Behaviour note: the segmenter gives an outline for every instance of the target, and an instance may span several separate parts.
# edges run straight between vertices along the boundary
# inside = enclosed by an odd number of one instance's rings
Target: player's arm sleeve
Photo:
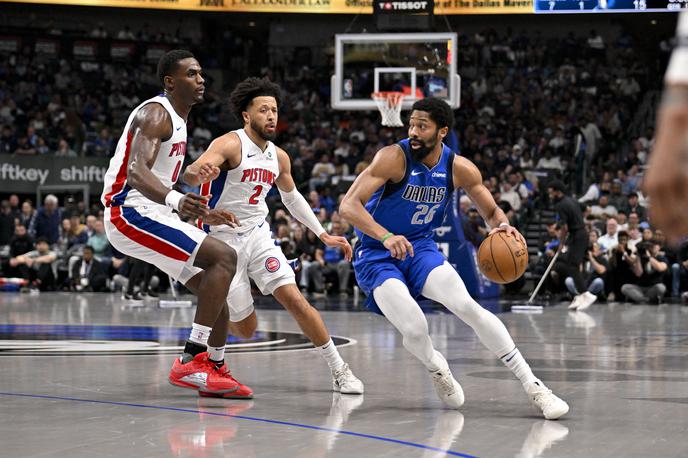
[[[670,84],[688,84],[688,12],[681,12],[678,21],[677,32],[676,36],[677,40],[676,48],[673,51],[665,76],[665,83]]]
[[[292,216],[307,227],[319,237],[325,232],[326,232],[313,212],[305,198],[295,188],[288,192],[282,190],[278,188],[282,201]]]

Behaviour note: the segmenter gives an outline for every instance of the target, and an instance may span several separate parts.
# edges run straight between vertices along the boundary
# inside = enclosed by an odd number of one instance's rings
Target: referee
[[[566,242],[565,253],[562,248],[562,255],[554,265],[553,270],[559,273],[562,278],[572,277],[578,292],[586,292],[586,286],[580,268],[588,249],[588,237],[579,203],[571,197],[565,195],[565,184],[559,180],[554,180],[548,184],[548,194],[558,215],[561,230],[560,235],[560,241],[561,247]],[[576,310],[587,298],[585,294],[578,294],[569,306],[569,309]],[[591,304],[586,304],[586,308]]]

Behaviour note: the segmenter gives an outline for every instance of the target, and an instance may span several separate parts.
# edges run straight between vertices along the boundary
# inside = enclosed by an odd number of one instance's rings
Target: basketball
[[[487,278],[496,283],[503,284],[510,283],[516,280],[523,275],[528,264],[528,254],[526,245],[519,240],[503,231],[500,231],[488,236],[481,244],[478,251],[478,261],[480,270]]]

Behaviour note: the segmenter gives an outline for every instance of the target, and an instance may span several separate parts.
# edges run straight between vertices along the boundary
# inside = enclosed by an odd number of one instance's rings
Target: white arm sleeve
[[[665,76],[665,82],[671,84],[688,84],[688,13],[681,12],[678,20],[677,33],[677,45],[672,54]]]
[[[298,192],[296,188],[289,192],[285,192],[278,188],[282,201],[289,211],[291,215],[313,232],[319,237],[325,232],[326,232],[313,212],[305,198]]]

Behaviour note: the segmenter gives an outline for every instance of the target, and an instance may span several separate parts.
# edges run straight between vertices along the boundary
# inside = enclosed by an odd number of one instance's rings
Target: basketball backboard
[[[430,96],[443,97],[453,108],[458,108],[460,103],[460,80],[456,66],[456,33],[396,33],[394,34],[336,34],[335,53],[335,71],[331,81],[331,100],[332,108],[342,110],[373,110],[378,109],[371,97],[372,92],[385,91],[398,91],[406,93],[402,108],[409,109],[416,100]]]

